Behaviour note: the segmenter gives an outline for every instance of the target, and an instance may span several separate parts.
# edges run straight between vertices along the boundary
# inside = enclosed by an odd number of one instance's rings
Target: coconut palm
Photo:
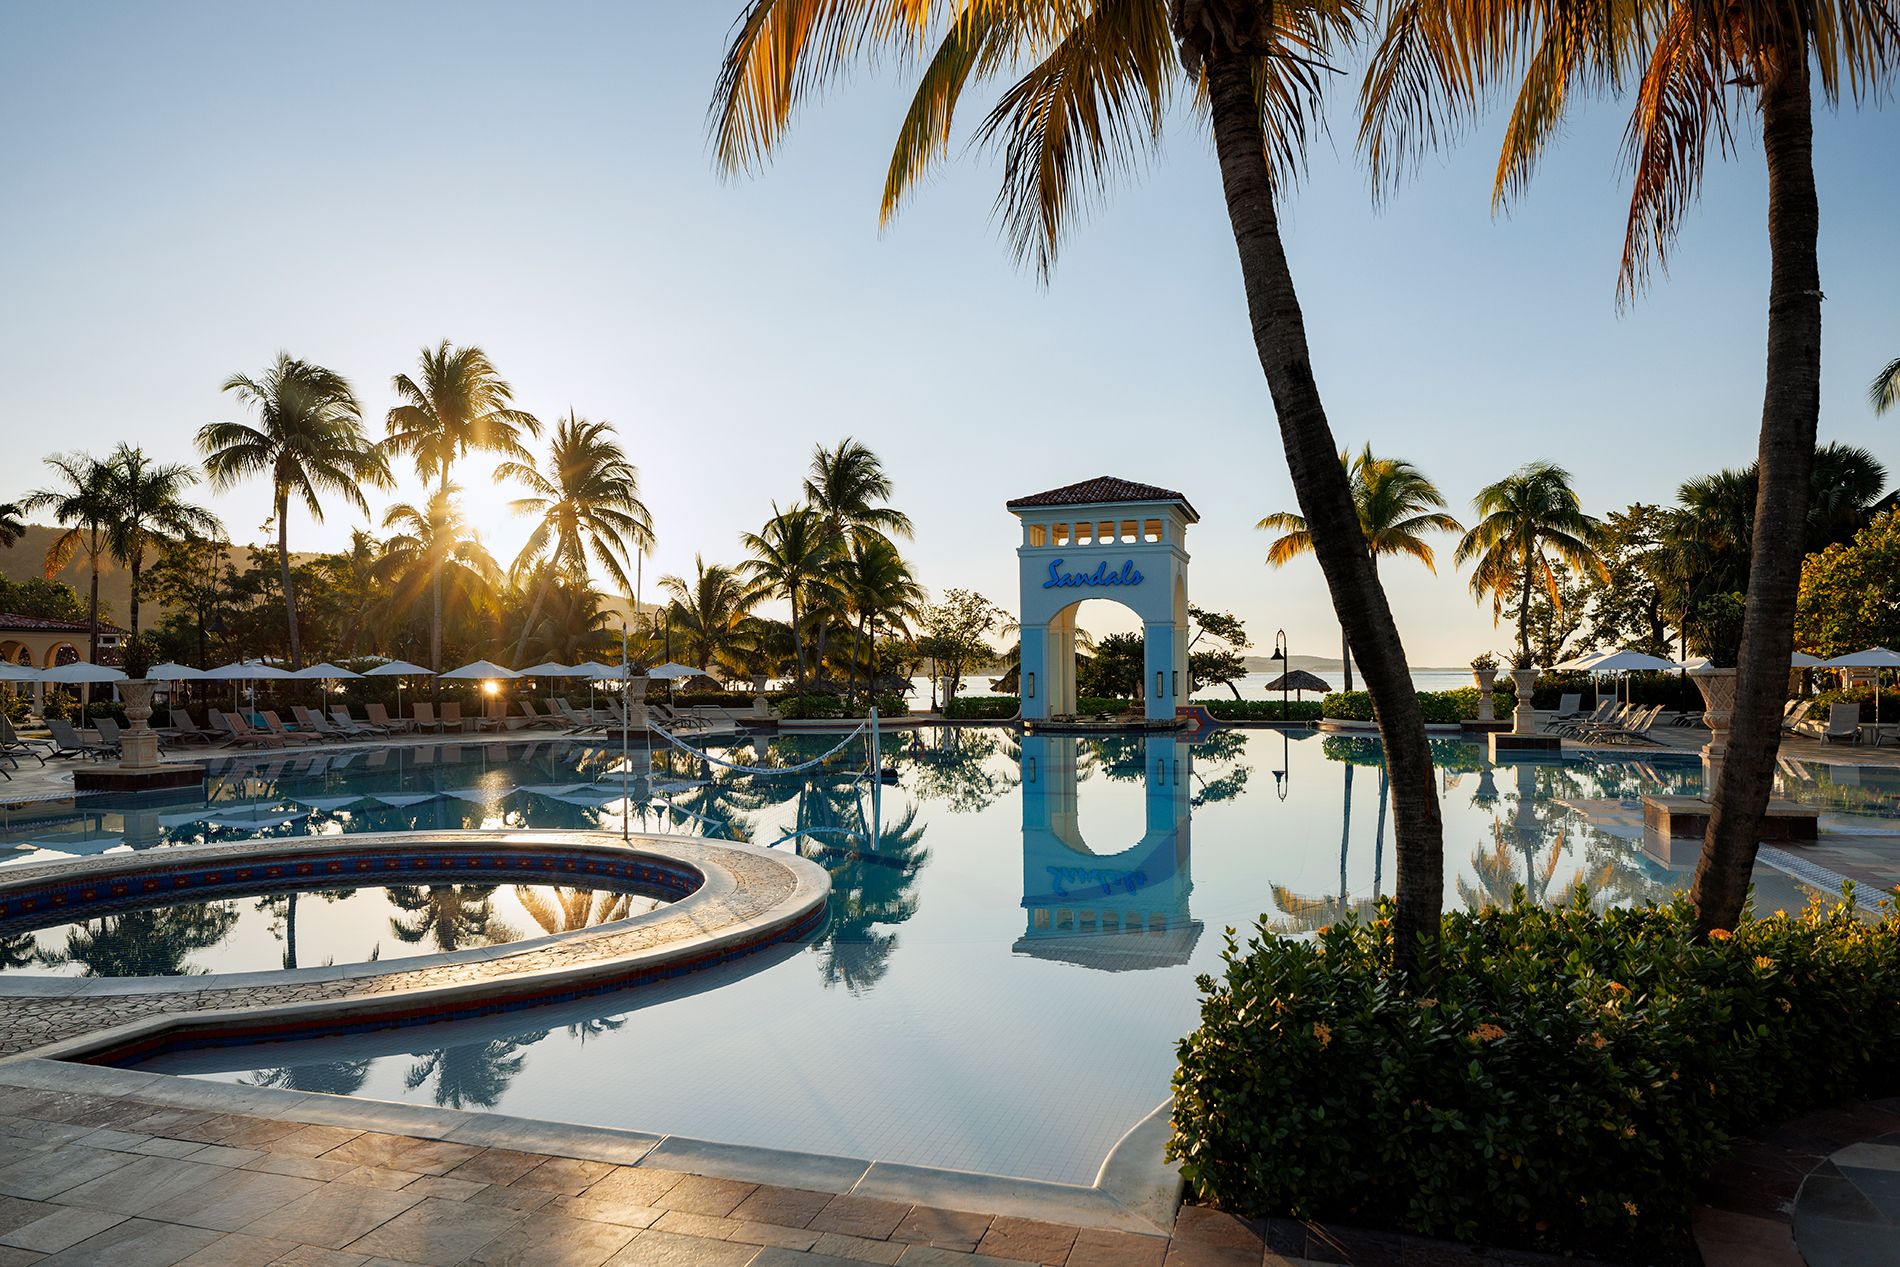
[[[842,542],[816,510],[800,505],[781,511],[774,502],[772,517],[758,533],[742,533],[740,542],[752,555],[741,566],[744,574],[760,595],[785,599],[790,605],[796,679],[801,688],[807,679],[807,661],[804,632],[805,617],[817,590],[831,588],[827,573],[842,551]]]
[[[1758,115],[1766,172],[1770,264],[1764,404],[1760,429],[1761,481],[1729,744],[1693,889],[1702,930],[1732,926],[1742,910],[1770,787],[1786,686],[1820,400],[1821,290],[1812,113],[1815,84],[1829,103],[1876,90],[1900,63],[1900,28],[1890,0],[1642,0],[1598,10],[1540,3],[1471,5],[1452,0],[1394,0],[1386,33],[1365,82],[1362,135],[1379,183],[1469,119],[1492,89],[1515,91],[1514,106],[1497,169],[1494,201],[1523,190],[1538,159],[1567,123],[1566,107],[1594,88],[1635,84],[1635,105],[1625,135],[1634,180],[1619,274],[1619,300],[1632,296],[1666,255],[1697,195],[1712,136],[1726,155],[1736,134],[1732,111]]]
[[[116,513],[108,531],[109,549],[129,571],[128,617],[131,634],[136,637],[140,630],[141,584],[147,551],[152,547],[188,537],[222,536],[224,527],[213,513],[188,501],[186,491],[199,480],[197,470],[184,464],[156,464],[138,447],[120,444],[106,460]]]
[[[402,502],[386,510],[382,526],[393,533],[385,541],[377,569],[385,587],[385,625],[408,618],[427,593],[430,597],[432,647],[438,652],[445,591],[456,614],[468,614],[480,608],[500,578],[500,569],[462,519],[453,497],[456,490],[452,485],[433,494],[421,508]]]
[[[23,508],[18,502],[0,503],[0,547],[11,547],[24,534],[26,526],[23,520]]]
[[[999,208],[1011,246],[1046,276],[1066,232],[1117,176],[1140,166],[1159,140],[1176,101],[1208,115],[1256,351],[1272,397],[1292,482],[1334,605],[1367,681],[1390,758],[1401,867],[1396,945],[1401,967],[1410,967],[1422,941],[1436,938],[1443,891],[1442,825],[1422,715],[1391,608],[1358,532],[1356,508],[1314,376],[1303,316],[1280,231],[1277,200],[1298,174],[1333,55],[1353,42],[1364,15],[1360,0],[1130,0],[1077,6],[1061,0],[953,6],[845,0],[818,6],[798,0],[749,0],[738,22],[719,77],[713,108],[716,158],[728,172],[757,168],[783,136],[795,108],[862,60],[924,49],[918,83],[889,166],[881,205],[886,220],[950,146],[958,103],[969,86],[1022,72],[995,105],[977,135],[1005,153]]]
[[[30,492],[20,504],[28,512],[48,510],[56,523],[66,528],[49,546],[43,562],[43,574],[50,580],[69,563],[76,552],[85,552],[90,575],[88,609],[88,662],[97,662],[99,616],[98,588],[100,559],[110,548],[110,530],[116,516],[111,487],[111,473],[107,464],[82,452],[49,456],[44,462],[59,475],[60,484]]]
[[[1417,559],[1435,573],[1435,555],[1424,534],[1434,531],[1459,532],[1463,525],[1441,509],[1447,504],[1437,488],[1416,466],[1400,458],[1376,458],[1368,444],[1356,455],[1342,450],[1340,460],[1347,472],[1363,538],[1375,569],[1381,554],[1403,554]],[[1276,568],[1313,550],[1313,540],[1302,515],[1279,511],[1257,521],[1257,529],[1282,533],[1269,547],[1268,562]],[[1351,649],[1342,625],[1342,659],[1345,691],[1353,690]]]
[[[441,951],[501,944],[518,939],[515,931],[496,918],[492,903],[493,885],[437,885],[425,886],[390,886],[386,891],[389,902],[401,913],[390,918],[391,934],[407,945],[430,941]]]
[[[809,504],[823,516],[834,531],[849,535],[854,540],[870,535],[910,539],[913,529],[907,515],[885,504],[893,493],[893,485],[875,454],[858,440],[847,437],[831,449],[816,445],[802,491]]]
[[[1593,546],[1598,523],[1583,512],[1567,471],[1548,462],[1533,462],[1481,490],[1473,502],[1480,521],[1458,542],[1456,561],[1476,564],[1470,584],[1474,596],[1491,598],[1495,622],[1515,595],[1519,656],[1528,665],[1530,650],[1530,605],[1533,588],[1541,584],[1553,604],[1560,604],[1557,583],[1558,567],[1608,576]]]
[[[1900,358],[1897,358],[1882,369],[1869,386],[1869,400],[1878,415],[1900,403]]]
[[[486,353],[474,346],[456,348],[445,339],[435,347],[421,350],[418,376],[397,374],[391,386],[402,403],[387,411],[385,445],[391,452],[411,457],[423,482],[435,482],[438,495],[448,491],[453,464],[460,458],[474,451],[495,452],[524,465],[532,460],[522,443],[522,434],[539,435],[540,424],[534,416],[513,406],[513,390],[499,375]],[[430,669],[440,671],[443,610],[443,580],[439,573],[431,582]]]
[[[877,636],[880,623],[888,629],[902,629],[922,611],[927,595],[893,544],[883,536],[871,535],[853,539],[849,554],[839,561],[836,580],[842,611],[852,621],[852,649],[848,672],[847,699],[854,699],[860,655],[868,652],[867,678],[871,694],[876,695],[878,676]]]
[[[660,587],[670,600],[668,615],[671,630],[681,636],[684,655],[703,672],[715,664],[735,665],[743,645],[742,626],[759,596],[733,569],[720,564],[707,565],[696,553],[694,575],[690,579],[671,574],[661,578]]]
[[[257,412],[256,425],[219,421],[200,428],[196,440],[213,488],[224,489],[250,476],[266,475],[271,481],[273,515],[277,528],[278,559],[288,630],[288,646],[293,667],[301,665],[301,643],[288,540],[288,514],[292,499],[300,500],[314,521],[323,521],[322,494],[337,494],[365,515],[369,509],[361,487],[388,487],[391,478],[383,454],[367,437],[362,426],[360,406],[348,382],[332,370],[282,354],[261,376],[232,375],[221,389]]]
[[[526,1034],[447,1047],[426,1054],[404,1074],[405,1087],[415,1090],[433,1078],[437,1081],[433,1095],[436,1105],[457,1109],[472,1107],[490,1108],[499,1103],[513,1079],[525,1064],[524,1048],[545,1038],[548,1031],[537,1031]]]
[[[542,571],[513,656],[519,664],[556,575],[574,584],[586,584],[589,559],[598,564],[624,594],[633,591],[626,566],[634,554],[650,552],[653,541],[651,515],[639,496],[638,473],[615,438],[612,423],[583,420],[572,411],[553,431],[544,470],[522,461],[509,460],[496,467],[496,477],[518,480],[530,493],[512,502],[513,511],[533,516],[536,524],[514,563],[517,572],[544,559],[554,566]]]

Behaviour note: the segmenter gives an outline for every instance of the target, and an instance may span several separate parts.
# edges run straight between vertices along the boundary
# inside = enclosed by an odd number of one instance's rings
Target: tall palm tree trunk
[[[1343,673],[1343,690],[1350,693],[1354,688],[1350,644],[1347,632],[1342,624],[1341,633],[1341,642]],[[1290,665],[1283,665],[1283,671],[1291,672]]]
[[[89,639],[88,662],[97,664],[99,631],[99,599],[98,595],[99,573],[97,541],[95,537],[94,548],[89,556],[90,570],[89,616]]]
[[[1529,630],[1530,608],[1535,568],[1535,562],[1532,550],[1526,550],[1523,581],[1521,588],[1518,615],[1518,646],[1520,657],[1528,657],[1530,648],[1530,635]]]
[[[1313,376],[1302,313],[1280,235],[1249,59],[1230,47],[1214,47],[1207,60],[1214,133],[1225,195],[1238,252],[1256,348],[1274,402],[1293,485],[1347,643],[1370,692],[1390,771],[1398,868],[1396,929],[1397,967],[1406,971],[1416,966],[1421,943],[1437,940],[1443,896],[1442,823],[1424,724],[1398,631],[1370,558],[1349,483]]]
[[[430,668],[438,676],[441,670],[441,649],[444,606],[442,576],[447,552],[443,543],[438,542],[431,568],[431,607]],[[448,490],[448,464],[445,460],[441,473],[440,492],[446,497]],[[440,699],[439,677],[431,680],[435,699]]]
[[[1712,810],[1692,890],[1700,932],[1733,927],[1741,914],[1757,850],[1779,742],[1779,718],[1789,678],[1792,635],[1819,410],[1821,342],[1821,297],[1818,263],[1818,202],[1813,169],[1811,92],[1804,53],[1762,90],[1762,126],[1768,178],[1768,220],[1771,261],[1765,396],[1759,447],[1759,486],[1734,707],[1726,757],[1712,794]]]
[[[539,583],[514,651],[514,667],[518,666],[525,655],[528,642],[534,626],[542,611],[551,583],[551,577],[545,573]]]
[[[301,645],[292,571],[289,556],[287,534],[287,522],[288,502],[287,493],[280,493],[276,507],[280,575],[286,609],[289,653],[293,670],[301,668]]]

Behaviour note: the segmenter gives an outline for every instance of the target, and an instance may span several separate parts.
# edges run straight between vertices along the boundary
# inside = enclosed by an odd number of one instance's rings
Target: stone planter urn
[[[158,764],[158,741],[148,724],[152,711],[152,699],[156,683],[148,680],[134,679],[120,684],[118,689],[125,706],[128,728],[121,738],[120,768],[130,770],[155,768]]]
[[[634,730],[645,730],[649,728],[647,697],[648,678],[643,673],[628,676],[625,699],[628,728]]]
[[[1705,665],[1688,670],[1688,675],[1697,686],[1705,705],[1704,719],[1710,731],[1710,739],[1702,750],[1707,778],[1712,790],[1713,780],[1726,751],[1727,732],[1732,715],[1736,690],[1736,668]]]
[[[1496,677],[1496,669],[1473,669],[1473,680],[1479,691],[1476,720],[1480,722],[1491,722],[1495,720],[1495,711],[1492,693]]]
[[[1537,732],[1538,723],[1536,711],[1532,705],[1532,696],[1539,672],[1536,666],[1512,669],[1511,676],[1516,690],[1517,702],[1513,716],[1513,733],[1523,735],[1533,734]]]
[[[770,712],[767,696],[767,676],[763,674],[755,674],[752,679],[754,697],[752,707],[752,714],[754,718],[764,719],[770,717]]]

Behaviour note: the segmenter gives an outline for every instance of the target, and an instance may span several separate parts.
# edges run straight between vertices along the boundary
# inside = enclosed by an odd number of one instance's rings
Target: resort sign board
[[[1134,586],[1142,582],[1143,574],[1135,568],[1132,559],[1126,560],[1118,570],[1112,571],[1106,561],[1098,563],[1093,571],[1065,572],[1061,570],[1065,560],[1058,558],[1050,561],[1048,579],[1041,584],[1044,589],[1080,587]]]

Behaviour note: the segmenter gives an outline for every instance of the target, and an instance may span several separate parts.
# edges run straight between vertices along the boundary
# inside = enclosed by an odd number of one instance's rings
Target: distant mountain
[[[39,525],[28,525],[22,537],[9,548],[0,548],[0,573],[15,582],[42,576],[46,552],[64,529]],[[130,579],[128,570],[110,557],[101,555],[99,594],[102,618],[122,623],[129,611]],[[71,585],[83,601],[88,593],[90,581],[89,561],[83,551],[77,551],[55,578]],[[249,565],[249,545],[237,545],[230,550],[231,561],[242,570]],[[292,551],[293,562],[300,562],[315,555]],[[160,607],[148,598],[141,608],[155,613]],[[142,624],[156,624],[156,614],[142,616]],[[155,553],[148,556],[148,567]]]
[[[1324,657],[1294,654],[1288,658],[1288,667],[1323,675],[1327,673],[1340,674],[1344,663],[1337,657]],[[1277,673],[1281,671],[1280,662],[1263,655],[1251,655],[1244,658],[1248,672]],[[1412,665],[1412,672],[1464,672],[1468,666],[1434,666]]]

